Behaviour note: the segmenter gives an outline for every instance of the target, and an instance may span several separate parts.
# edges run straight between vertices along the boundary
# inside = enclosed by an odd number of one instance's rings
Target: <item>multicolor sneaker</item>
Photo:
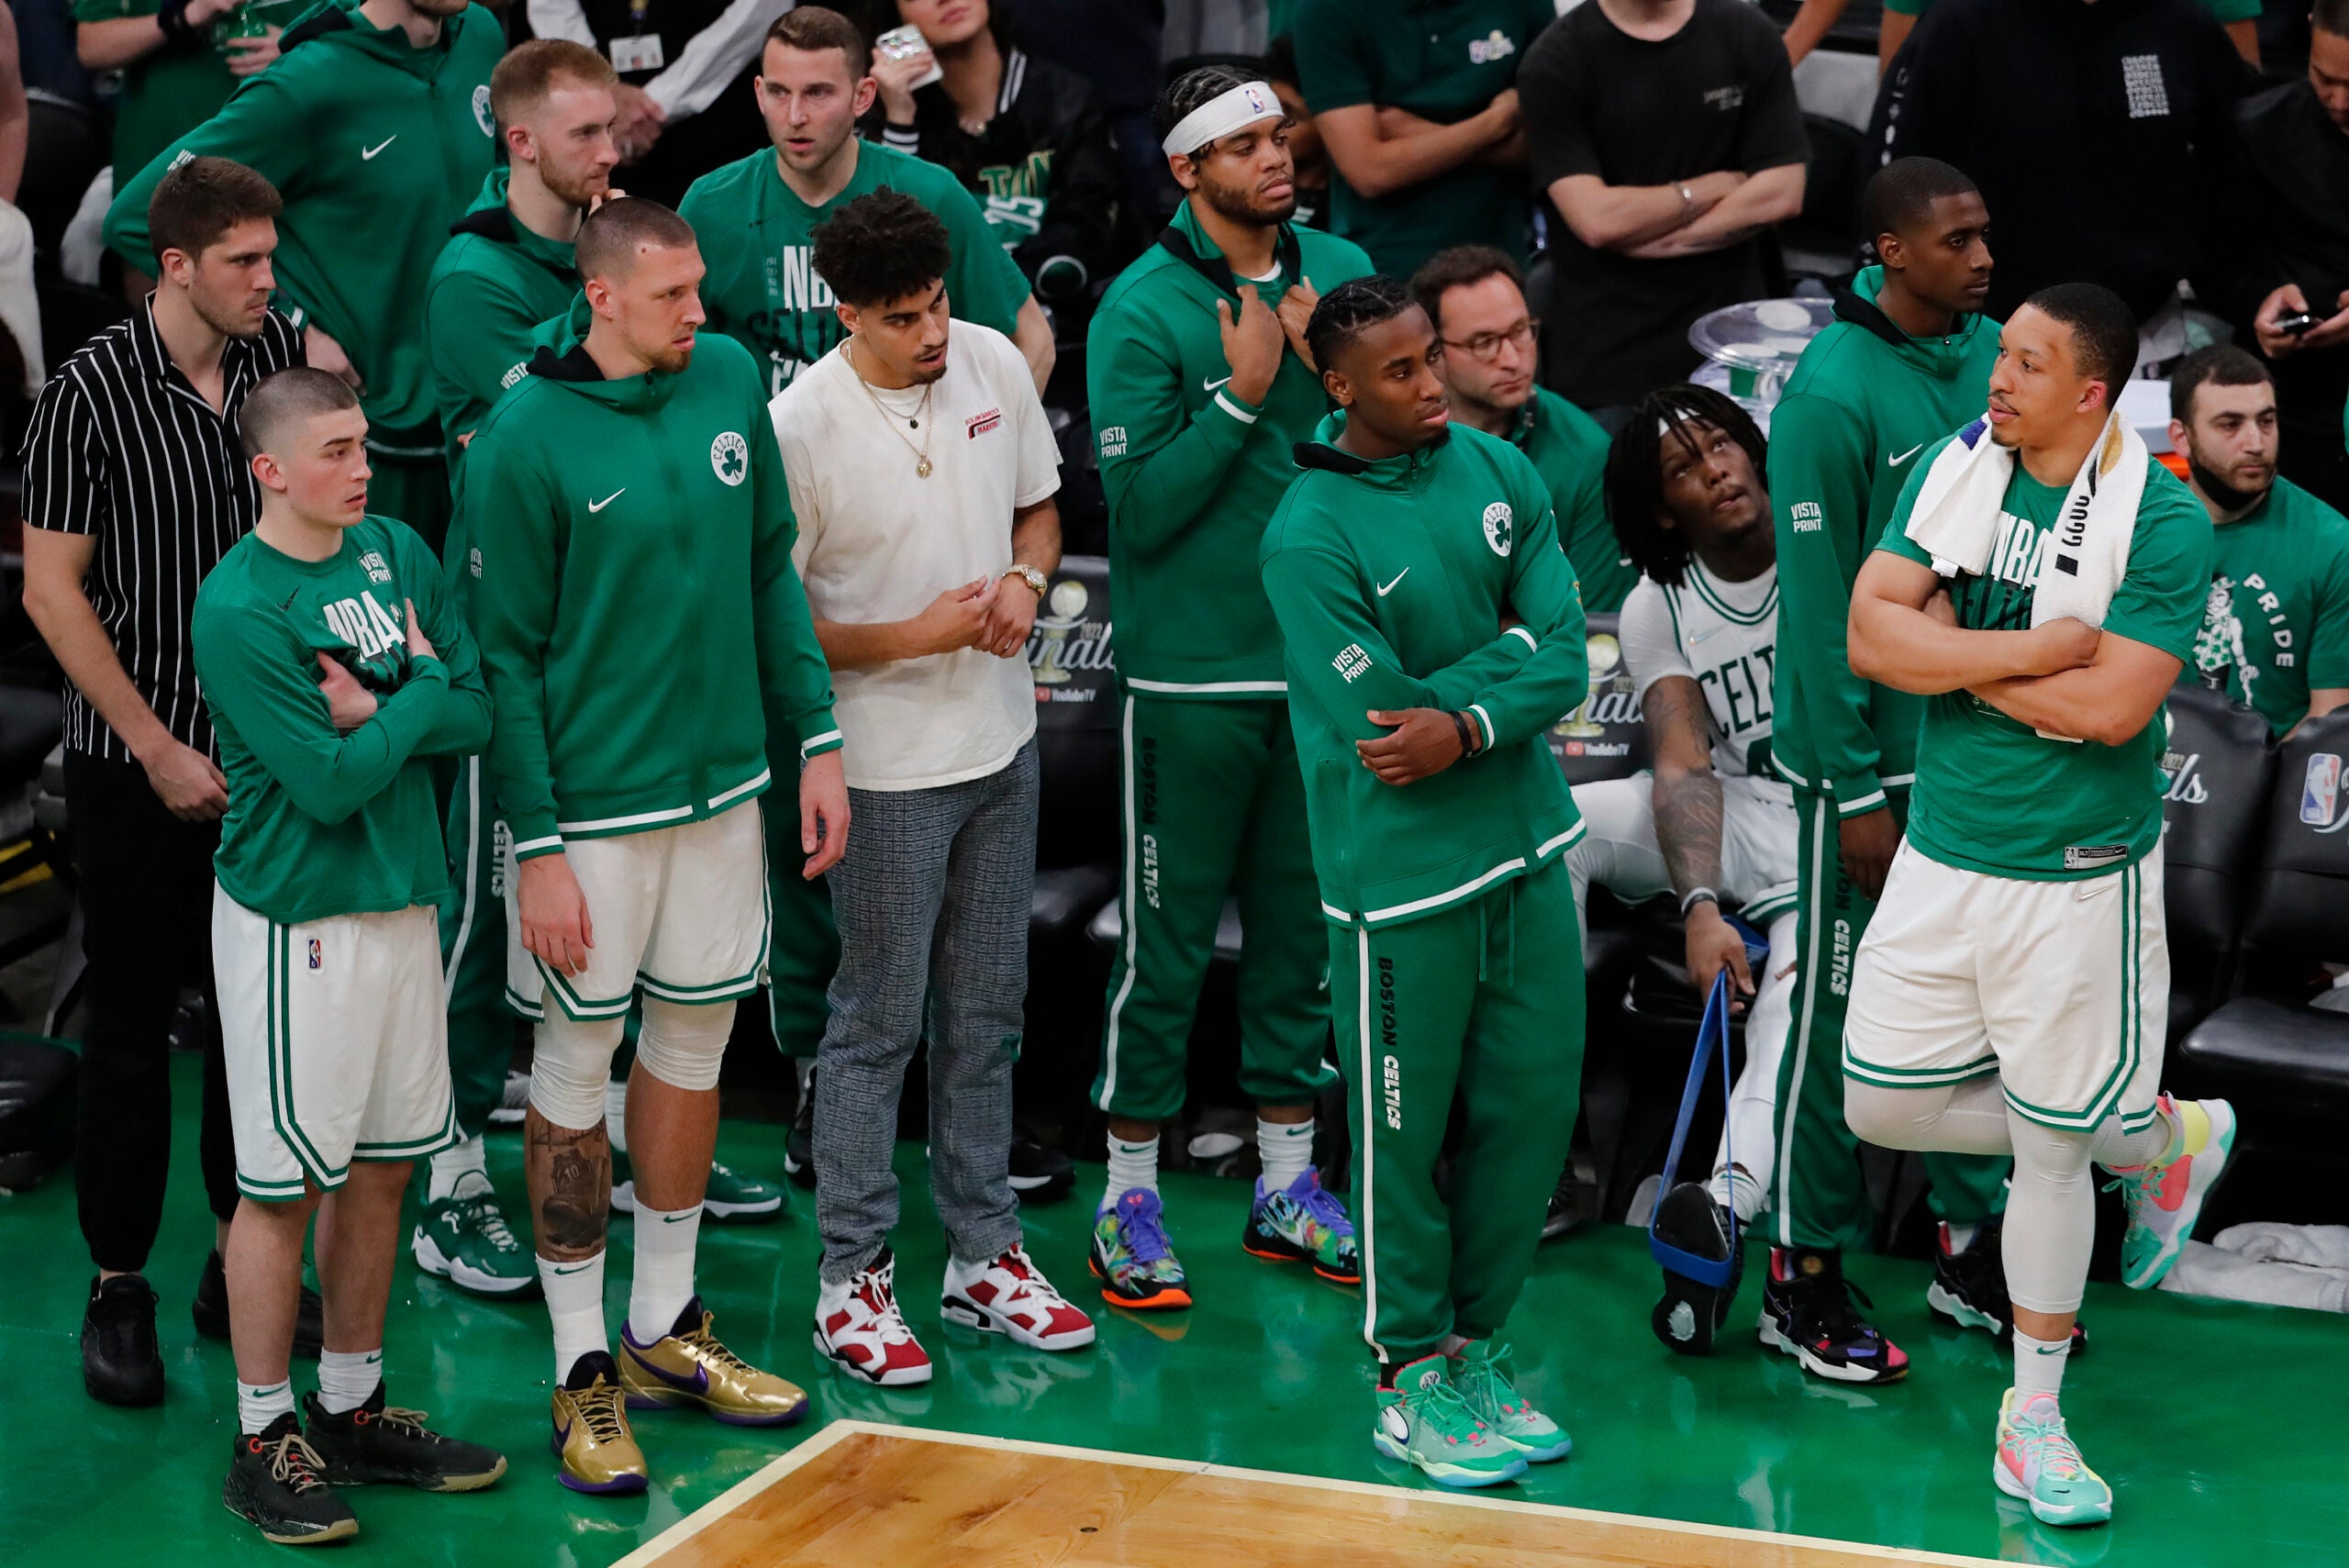
[[[460,1181],[460,1194],[426,1203],[414,1231],[411,1249],[417,1268],[474,1294],[495,1296],[517,1296],[538,1287],[539,1280],[534,1260],[511,1231],[493,1190],[477,1174]]]
[[[785,1202],[785,1189],[736,1171],[713,1158],[703,1200],[704,1217],[718,1222],[760,1222],[779,1217]],[[611,1208],[616,1212],[633,1215],[637,1207],[632,1180],[632,1167],[627,1152],[615,1147],[611,1151],[612,1170]]]
[[[429,1430],[426,1412],[389,1406],[380,1381],[367,1402],[340,1414],[327,1412],[315,1393],[304,1396],[303,1406],[309,1444],[320,1462],[319,1472],[330,1485],[399,1484],[429,1492],[462,1493],[489,1487],[506,1473],[507,1462],[497,1451]]]
[[[1354,1228],[1341,1202],[1321,1187],[1319,1172],[1311,1166],[1285,1188],[1268,1191],[1261,1175],[1256,1181],[1253,1205],[1243,1232],[1243,1249],[1252,1255],[1273,1261],[1308,1261],[1319,1276],[1345,1285],[1361,1283],[1361,1268]]]
[[[1164,1229],[1161,1195],[1150,1188],[1136,1187],[1104,1202],[1096,1218],[1089,1259],[1091,1273],[1103,1284],[1102,1298],[1112,1305],[1138,1310],[1183,1308],[1193,1305],[1186,1275]]]
[[[1867,1296],[1842,1276],[1840,1252],[1831,1250],[1773,1248],[1758,1330],[1760,1341],[1793,1357],[1813,1376],[1842,1383],[1877,1384],[1900,1380],[1909,1369],[1909,1358],[1853,1306],[1854,1299],[1873,1309]]]
[[[840,1285],[820,1283],[815,1316],[814,1347],[841,1369],[869,1385],[892,1387],[928,1383],[933,1375],[932,1362],[907,1327],[894,1294],[894,1255],[885,1248],[874,1262]]]
[[[2004,1272],[2001,1244],[2003,1216],[1994,1216],[1981,1222],[1965,1249],[1955,1248],[1948,1221],[1939,1222],[1933,1276],[1925,1296],[1930,1309],[1963,1328],[1981,1328],[2004,1341],[2011,1340],[2012,1310]],[[2076,1357],[2087,1350],[2088,1337],[2085,1326],[2075,1318],[2069,1353]]]
[[[597,1351],[580,1357],[551,1397],[551,1449],[560,1459],[558,1479],[566,1488],[591,1495],[619,1495],[644,1492],[650,1480],[644,1455],[633,1439],[626,1413],[618,1366],[607,1351]]]
[[[1377,1390],[1378,1418],[1373,1433],[1374,1448],[1386,1458],[1414,1464],[1435,1484],[1453,1488],[1475,1488],[1505,1484],[1522,1474],[1529,1466],[1524,1453],[1484,1422],[1446,1376],[1447,1357],[1432,1353],[1397,1369],[1393,1385]]]
[[[2026,1502],[2034,1517],[2050,1526],[2086,1526],[2110,1521],[2113,1497],[2110,1486],[2087,1464],[2068,1435],[2056,1396],[2043,1393],[2019,1397],[2011,1387],[2003,1396],[1998,1430],[1998,1445],[1993,1471],[1994,1482],[2003,1493]]]
[[[2157,1109],[2176,1118],[2182,1136],[2182,1149],[2175,1157],[2138,1167],[2110,1170],[2121,1192],[2130,1222],[2121,1247],[2122,1279],[2132,1288],[2145,1289],[2157,1286],[2177,1260],[2192,1234],[2206,1200],[2226,1171],[2236,1132],[2236,1119],[2230,1102],[2216,1099],[2179,1102],[2165,1092],[2157,1099]]]
[[[1097,1328],[1084,1312],[1066,1301],[1033,1264],[1021,1246],[1015,1245],[994,1259],[972,1265],[949,1259],[942,1286],[941,1314],[944,1319],[983,1331],[1003,1333],[1015,1342],[1037,1351],[1058,1351],[1079,1349],[1094,1343]]]
[[[807,1397],[798,1386],[748,1363],[713,1337],[712,1318],[696,1295],[686,1304],[666,1334],[647,1343],[635,1339],[632,1327],[623,1327],[618,1380],[631,1409],[697,1406],[721,1423],[740,1426],[783,1426],[797,1421],[807,1413]]]
[[[1710,1355],[1719,1331],[1727,1321],[1744,1266],[1745,1240],[1730,1207],[1719,1201],[1709,1184],[1685,1181],[1672,1188],[1659,1202],[1653,1219],[1653,1236],[1694,1257],[1731,1265],[1727,1284],[1712,1286],[1668,1268],[1662,1268],[1663,1291],[1651,1313],[1651,1330],[1670,1351],[1692,1356]]]
[[[1571,1438],[1550,1418],[1538,1410],[1514,1385],[1509,1374],[1509,1349],[1488,1341],[1470,1341],[1448,1359],[1451,1380],[1477,1418],[1532,1463],[1563,1460],[1573,1451]]]

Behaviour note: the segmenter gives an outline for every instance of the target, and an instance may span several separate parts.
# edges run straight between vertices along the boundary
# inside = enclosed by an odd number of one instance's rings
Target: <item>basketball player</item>
[[[261,383],[237,416],[242,444],[263,499],[256,529],[231,548],[198,590],[191,629],[197,671],[218,736],[230,799],[217,858],[214,950],[241,1199],[225,1248],[239,1426],[223,1502],[274,1542],[307,1544],[357,1534],[357,1520],[331,1486],[391,1481],[433,1491],[475,1491],[504,1473],[501,1455],[427,1430],[418,1412],[385,1405],[383,1337],[409,1163],[455,1140],[433,906],[448,895],[447,873],[427,756],[478,749],[489,733],[489,703],[473,641],[445,595],[430,548],[402,522],[367,514],[366,420],[351,390],[324,371],[293,367]],[[317,1389],[299,1417],[288,1377],[306,1235],[315,1212],[327,1331]]]
[[[1745,1064],[1731,1094],[1723,1147],[1709,1181],[1686,1183],[1662,1197],[1657,1224],[1669,1240],[1701,1257],[1731,1258],[1732,1228],[1750,1225],[1765,1205],[1771,1172],[1773,1090],[1785,1038],[1795,934],[1796,829],[1790,789],[1768,770],[1779,595],[1763,436],[1744,410],[1720,392],[1684,384],[1650,394],[1615,439],[1607,467],[1608,514],[1641,575],[1623,604],[1619,638],[1655,760],[1653,775],[1585,784],[1573,793],[1589,832],[1567,852],[1580,919],[1591,880],[1633,903],[1670,892],[1683,909],[1687,970],[1700,995],[1727,970],[1732,1009],[1745,1013]],[[1670,1349],[1706,1354],[1735,1287],[1717,1291],[1669,1272],[1652,1325]],[[1732,907],[1743,927],[1766,935],[1768,958],[1758,977],[1749,968],[1745,931],[1725,914]]]
[[[1328,406],[1301,336],[1318,293],[1371,270],[1357,246],[1297,225],[1287,117],[1269,87],[1219,66],[1188,72],[1163,93],[1154,117],[1171,174],[1186,194],[1166,232],[1113,284],[1092,324],[1087,364],[1117,595],[1123,789],[1120,935],[1108,975],[1101,1068],[1092,1096],[1108,1118],[1108,1181],[1097,1207],[1089,1262],[1108,1302],[1136,1310],[1188,1307],[1192,1288],[1165,1229],[1158,1180],[1161,1126],[1185,1107],[1187,1045],[1227,893],[1237,897],[1244,936],[1238,977],[1241,1087],[1256,1103],[1261,1175],[1241,1244],[1258,1256],[1307,1262],[1322,1278],[1351,1284],[1360,1276],[1353,1223],[1313,1168],[1314,1099],[1327,1084],[1326,947],[1318,927],[1304,792],[1286,704],[1279,629],[1260,589],[1228,568],[1251,558],[1295,470],[1292,456]]]
[[[1261,552],[1265,588],[1286,643],[1290,716],[1304,776],[1321,910],[1329,929],[1332,1013],[1354,1130],[1366,1340],[1380,1362],[1374,1446],[1448,1487],[1492,1486],[1571,1451],[1567,1435],[1512,1385],[1496,1338],[1523,1285],[1575,1119],[1583,1048],[1584,996],[1571,879],[1559,860],[1584,828],[1542,735],[1588,688],[1583,614],[1540,472],[1506,440],[1450,426],[1434,326],[1403,284],[1374,274],[1323,295],[1307,327],[1308,348],[1338,409],[1297,452],[1302,471],[1266,528]],[[1457,1091],[1463,1129],[1448,1204],[1432,1179]]]
[[[550,1001],[538,1026],[526,1135],[533,1228],[556,1346],[553,1429],[563,1484],[586,1493],[641,1492],[648,1473],[621,1406],[696,1406],[733,1425],[783,1425],[805,1414],[802,1391],[745,1362],[717,1340],[695,1287],[695,1250],[718,1118],[718,1080],[736,1003],[762,981],[767,945],[765,848],[756,798],[772,786],[766,713],[790,730],[805,764],[797,778],[804,875],[820,874],[843,851],[848,811],[827,673],[789,553],[795,531],[779,455],[767,430],[763,380],[738,344],[697,331],[702,266],[690,226],[658,204],[629,197],[606,204],[580,228],[575,258],[585,289],[560,337],[478,428],[464,456],[462,509],[482,573],[472,596],[497,713],[488,755],[499,805],[514,832],[510,912]],[[644,1019],[629,1111],[636,1206],[634,1274],[618,1363],[608,1351],[602,1296],[610,1160],[605,1125],[606,1083],[633,994],[642,990]]]
[[[1997,324],[1980,315],[1992,271],[1985,202],[1965,174],[1939,161],[1908,157],[1879,170],[1863,191],[1863,220],[1881,259],[1834,297],[1834,319],[1807,348],[1773,414],[1769,462],[1786,635],[1776,670],[1772,764],[1795,789],[1800,887],[1789,1047],[1779,1056],[1765,1339],[1817,1378],[1851,1383],[1891,1382],[1907,1374],[1909,1357],[1867,1318],[1843,1273],[1844,1251],[1868,1245],[1875,1219],[1854,1140],[1842,1117],[1841,1052],[1850,956],[1865,931],[1907,814],[1921,704],[1853,673],[1842,639],[1853,580],[1925,448],[1979,413],[1997,344]],[[2005,1334],[2009,1326],[1996,1223],[2008,1162],[1938,1152],[1926,1156],[1930,1200],[1943,1223],[1929,1304],[1955,1321]]]
[[[2122,1251],[2125,1282],[2148,1289],[2173,1265],[2231,1152],[2235,1119],[2225,1101],[2177,1102],[2158,1091],[2169,977],[2162,895],[2161,704],[2193,650],[2210,580],[2210,525],[2192,495],[2152,458],[2112,406],[2137,357],[2137,328],[2121,299],[2098,285],[2072,283],[2033,295],[2003,328],[1986,416],[1927,450],[1854,586],[1848,633],[1853,669],[1865,677],[1927,696],[1913,810],[1854,967],[1843,1062],[1852,1130],[1887,1147],[2014,1156],[2002,1248],[2014,1318],[2015,1380],[1998,1418],[1994,1481],[2049,1525],[2096,1524],[2110,1518],[2111,1492],[2068,1437],[2058,1397],[2094,1231],[2092,1162],[2119,1176],[2131,1218]]]

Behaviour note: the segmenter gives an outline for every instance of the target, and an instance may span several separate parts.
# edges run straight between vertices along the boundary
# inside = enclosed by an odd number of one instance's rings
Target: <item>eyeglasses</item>
[[[1442,339],[1446,347],[1458,350],[1481,361],[1489,362],[1497,358],[1504,344],[1528,350],[1538,340],[1542,321],[1537,317],[1528,317],[1508,331],[1481,333],[1464,340]]]

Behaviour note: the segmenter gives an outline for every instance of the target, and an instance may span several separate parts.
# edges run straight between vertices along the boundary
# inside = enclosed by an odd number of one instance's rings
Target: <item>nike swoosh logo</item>
[[[708,1390],[709,1381],[707,1368],[697,1364],[691,1377],[682,1377],[649,1362],[630,1348],[630,1360],[644,1371],[679,1390],[705,1395]]]
[[[590,501],[588,508],[591,514],[598,513],[625,493],[625,486],[615,492],[599,501]]]
[[[1228,384],[1232,378],[1230,374],[1220,379],[1206,381],[1204,384],[1204,390],[1210,394]]]
[[[398,139],[396,132],[394,137],[388,139],[371,149],[363,149],[362,153],[362,161],[371,161]]]
[[[568,1267],[557,1264],[551,1272],[559,1275],[568,1275],[581,1272],[593,1265],[591,1261]]]
[[[1702,631],[1691,633],[1687,639],[1688,643],[1693,646],[1709,638],[1719,628],[1714,628]]]
[[[683,1222],[686,1219],[694,1217],[690,1215],[682,1213],[662,1215],[662,1224],[674,1224]]]
[[[1888,466],[1897,468],[1920,450],[1922,442],[1888,459]]]
[[[1398,573],[1396,578],[1386,584],[1376,586],[1376,594],[1381,597],[1386,596],[1396,585],[1399,584],[1408,573],[1409,568],[1406,567],[1402,573]]]

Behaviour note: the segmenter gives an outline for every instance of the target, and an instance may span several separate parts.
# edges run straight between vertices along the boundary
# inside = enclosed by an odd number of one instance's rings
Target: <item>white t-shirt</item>
[[[802,373],[770,406],[799,528],[794,555],[816,617],[850,624],[899,621],[918,616],[941,591],[1001,574],[1010,563],[1013,511],[1052,496],[1059,488],[1057,447],[1024,358],[1003,333],[959,318],[952,324],[946,373],[932,387],[924,429],[907,428],[922,401],[922,389],[874,392],[889,414],[877,410],[846,356],[850,339]],[[937,787],[989,775],[1006,766],[1036,728],[1033,686],[1023,649],[1008,659],[967,649],[832,673],[847,784],[855,788],[886,792]],[[932,473],[918,477],[916,452],[926,438]],[[1016,582],[1000,591],[1027,594]]]
[[[1656,679],[1676,675],[1698,682],[1712,720],[1714,769],[1724,775],[1751,775],[1776,782],[1769,769],[1752,766],[1755,747],[1771,737],[1778,586],[1775,566],[1747,582],[1731,583],[1716,578],[1693,558],[1687,563],[1680,588],[1664,587],[1643,574],[1627,596],[1620,615],[1619,638],[1623,660],[1642,702]]]

